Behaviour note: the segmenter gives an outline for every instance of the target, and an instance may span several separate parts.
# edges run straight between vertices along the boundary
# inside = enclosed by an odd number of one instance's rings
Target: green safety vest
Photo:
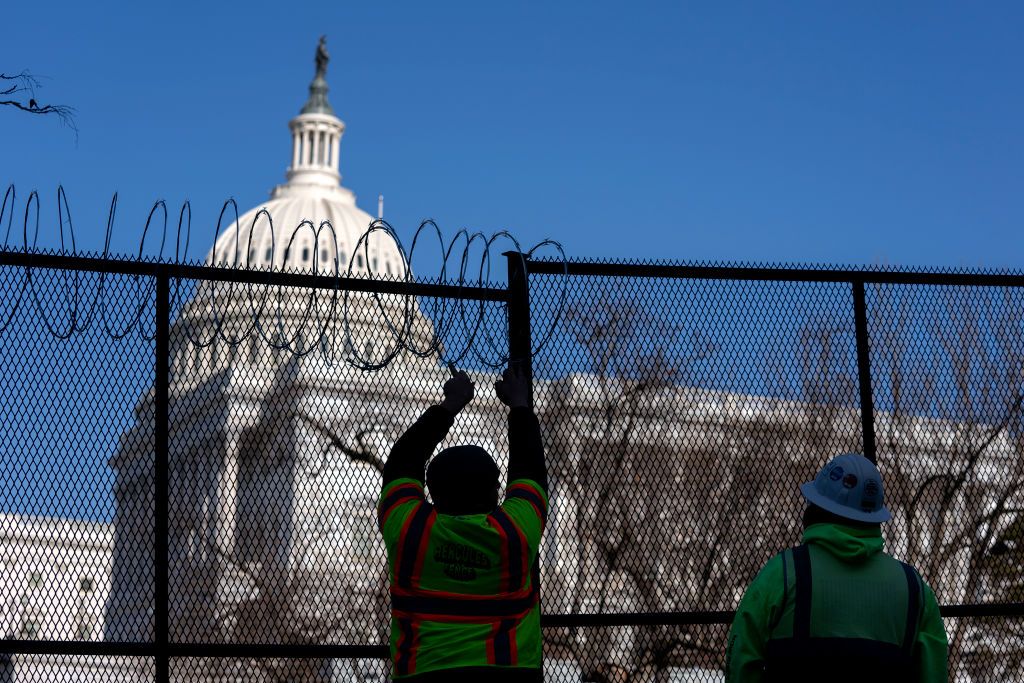
[[[537,591],[536,560],[547,513],[547,496],[541,487],[529,478],[510,482],[504,503],[492,513],[456,516],[440,514],[425,500],[421,481],[398,478],[383,489],[378,505],[378,524],[386,544],[391,588],[391,655],[394,679],[438,670],[480,666],[541,668],[540,612]]]

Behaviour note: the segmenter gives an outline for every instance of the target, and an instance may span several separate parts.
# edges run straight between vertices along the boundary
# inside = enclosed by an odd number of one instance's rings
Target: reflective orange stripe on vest
[[[546,525],[547,508],[541,495],[531,486],[521,483],[510,486],[506,493],[506,499],[516,498],[525,500],[532,505],[541,521],[542,526]]]
[[[517,621],[525,617],[537,602],[537,592],[532,589],[514,594],[497,597],[493,596],[446,593],[437,591],[416,590],[405,592],[396,589],[391,592],[392,611],[396,618],[416,621],[423,620],[450,622],[485,623],[509,619]]]
[[[504,620],[495,624],[486,646],[488,665],[510,666],[518,663],[518,656],[516,638],[516,627],[518,622],[514,620]]]
[[[416,658],[419,636],[419,627],[417,622],[405,619],[398,619],[397,624],[399,631],[399,638],[396,649],[395,666],[396,674],[402,676],[415,672]]]
[[[412,513],[406,519],[400,534],[395,567],[395,582],[400,588],[409,589],[419,586],[422,569],[429,540],[430,532],[436,519],[436,512],[431,505],[424,501],[419,503]]]
[[[388,517],[395,507],[411,500],[422,499],[423,493],[421,487],[411,483],[407,483],[398,486],[391,490],[387,496],[381,500],[378,506],[378,526],[382,531]]]
[[[408,516],[402,529],[396,557],[394,579],[391,589],[392,612],[396,619],[417,622],[422,620],[484,623],[506,620],[519,621],[537,604],[538,596],[534,587],[527,588],[529,554],[526,539],[510,517],[500,508],[486,518],[501,539],[502,592],[497,595],[485,595],[427,590],[421,588],[421,573],[426,558],[431,530],[438,514],[429,503],[421,502]],[[507,627],[497,634],[499,641],[515,628]]]
[[[521,590],[525,585],[528,569],[528,550],[526,540],[522,533],[509,516],[499,508],[488,516],[488,522],[495,528],[502,540],[502,569],[505,581],[503,587],[506,592],[513,592]]]

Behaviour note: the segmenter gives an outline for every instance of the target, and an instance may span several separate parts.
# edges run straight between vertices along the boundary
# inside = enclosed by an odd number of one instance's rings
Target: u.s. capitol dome
[[[336,115],[328,100],[325,59],[309,87],[309,97],[299,114],[289,122],[292,140],[292,153],[285,183],[274,188],[268,201],[246,212],[221,235],[207,257],[208,264],[309,271],[326,274],[334,272],[394,276],[404,272],[403,260],[395,242],[385,232],[374,232],[364,244],[359,241],[374,220],[372,216],[358,207],[354,193],[341,185],[342,176],[339,171],[340,145],[346,126]]]

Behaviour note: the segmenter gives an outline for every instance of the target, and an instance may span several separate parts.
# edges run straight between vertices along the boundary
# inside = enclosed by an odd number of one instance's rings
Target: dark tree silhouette
[[[9,106],[28,113],[38,115],[56,115],[63,125],[67,126],[75,132],[77,138],[78,131],[74,116],[75,109],[67,105],[53,104],[38,105],[36,98],[36,90],[42,87],[39,78],[27,71],[22,71],[18,74],[10,75],[0,72],[0,97],[15,99],[0,99],[0,105]],[[23,101],[24,96],[28,96],[28,103]]]
[[[717,440],[664,439],[651,428],[690,396],[683,387],[693,365],[717,352],[716,344],[683,325],[669,323],[643,302],[606,292],[591,303],[567,307],[564,325],[585,355],[588,374],[567,385],[557,402],[585,402],[588,409],[550,434],[549,463],[553,500],[569,511],[564,522],[571,531],[561,553],[576,560],[548,576],[547,594],[568,612],[674,611],[697,607],[726,608],[737,588],[722,571],[734,546],[726,538],[742,539],[743,511],[756,509],[752,498],[763,484],[742,475],[759,469],[748,465],[732,469],[743,449]],[[584,680],[600,683],[660,683],[668,680],[670,668],[699,666],[722,650],[723,629],[660,627],[547,630],[545,637],[548,652],[558,658],[576,661]],[[703,486],[715,486],[711,495],[743,501],[723,508],[712,523],[713,509],[697,519],[692,507]],[[703,473],[698,477],[679,477],[683,466]],[[706,543],[709,528],[716,530],[719,540]]]

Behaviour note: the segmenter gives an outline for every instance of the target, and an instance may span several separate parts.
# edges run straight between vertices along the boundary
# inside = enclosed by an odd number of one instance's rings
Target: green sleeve
[[[540,484],[533,480],[523,478],[510,482],[506,494],[506,501],[500,506],[513,520],[525,536],[532,553],[536,552],[539,547],[546,519],[548,507],[548,500],[546,492]]]
[[[916,644],[917,661],[920,683],[944,682],[948,680],[948,645],[947,636],[935,596],[931,588],[922,581],[924,597],[924,606]]]
[[[391,557],[399,540],[405,521],[424,499],[422,483],[415,479],[409,478],[400,478],[384,485],[381,495],[378,501],[378,526],[383,536],[389,557]]]
[[[771,634],[771,624],[783,606],[784,586],[782,554],[772,557],[747,589],[737,610],[729,633],[726,656],[726,683],[759,683],[762,679],[766,645]]]

